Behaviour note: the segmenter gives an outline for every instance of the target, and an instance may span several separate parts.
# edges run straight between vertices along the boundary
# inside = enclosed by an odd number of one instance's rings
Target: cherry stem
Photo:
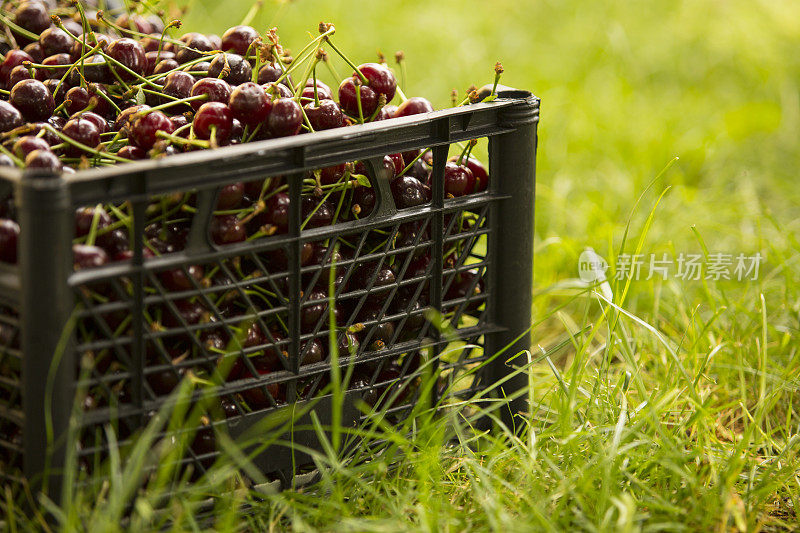
[[[457,165],[461,165],[464,158],[469,156],[469,152],[471,152],[472,147],[477,144],[477,140],[471,139],[463,149],[457,161]]]
[[[386,100],[385,96],[381,93],[378,104],[375,110],[370,117],[368,121],[368,122],[372,122],[377,117],[380,112],[386,105]]]
[[[104,152],[102,153],[94,148],[90,147],[71,138],[47,124],[46,123],[43,127],[60,138],[63,141],[88,153],[90,153],[98,157],[101,157],[124,163],[132,161],[129,159],[120,157],[114,154]]]
[[[21,168],[25,168],[24,162],[13,154],[13,153],[1,145],[0,146],[0,153],[4,154],[10,158],[14,164]]]
[[[396,88],[396,92],[399,97],[400,97],[402,102],[404,102],[408,100],[407,96],[405,94],[399,85]]]
[[[192,96],[181,99],[176,99],[172,101],[161,104],[145,110],[140,111],[135,114],[138,116],[143,116],[151,112],[169,108],[178,105],[194,101],[205,100],[209,98],[208,94],[202,94],[198,95]]]
[[[430,148],[426,148],[426,149],[421,150],[419,154],[396,176],[398,177],[403,176],[406,172],[410,170],[414,165]]]
[[[0,22],[6,25],[13,30],[23,36],[33,41],[38,42],[39,36],[23,28],[12,22],[6,17],[0,13]]]
[[[240,24],[241,25],[249,26],[251,24],[255,17],[261,9],[263,5],[263,0],[257,0],[252,6],[245,16]]]
[[[86,239],[86,244],[90,246],[94,245],[96,239],[102,205],[103,204],[97,204],[95,207],[90,228],[89,232]]]
[[[209,141],[203,141],[195,139],[186,139],[182,137],[174,135],[169,134],[160,130],[156,132],[156,136],[170,141],[179,144],[195,146],[203,148],[210,148],[210,144]]]
[[[184,70],[184,69],[199,63],[206,61],[207,58],[205,56],[192,60],[182,64],[175,68],[168,71],[162,73],[156,74],[146,77],[147,82],[164,77],[165,77],[171,73]],[[141,83],[131,85],[134,87],[138,87],[142,85]],[[151,85],[153,83],[148,83]],[[161,88],[160,86],[157,88]]]
[[[359,116],[359,120],[360,124],[364,124],[364,120],[361,100],[360,91],[361,85],[357,84],[356,83],[355,88],[356,89],[355,93],[357,105]]]
[[[9,96],[10,95],[10,91],[4,90],[5,89],[0,89],[0,94],[1,94],[5,96]]]
[[[361,80],[364,85],[368,85],[368,80],[364,74],[359,71],[356,65],[343,54],[333,42],[329,39],[327,39],[328,44],[350,67],[354,69],[355,72]]]
[[[313,83],[314,97],[315,107],[320,107],[320,101],[318,95],[318,91],[316,73],[316,65],[319,60],[315,60],[314,67],[312,70]]]
[[[151,35],[142,33],[131,29],[122,27],[106,19],[102,10],[97,12],[96,18],[106,25],[111,27],[122,33],[125,33],[140,38],[151,38]],[[174,44],[183,45],[185,44],[181,41],[169,38],[164,38],[166,30],[171,26],[167,25],[162,33],[162,40]],[[160,53],[160,46],[159,51]]]
[[[125,71],[137,79],[142,83],[145,83],[158,89],[163,88],[132,70],[121,63],[101,50],[98,50],[99,54],[108,61]],[[128,91],[131,88],[121,80],[115,69],[111,68],[111,72],[117,76],[119,80]]]

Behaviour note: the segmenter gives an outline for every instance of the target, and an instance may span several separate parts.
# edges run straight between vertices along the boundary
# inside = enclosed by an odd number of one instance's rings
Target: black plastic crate
[[[364,125],[80,172],[64,176],[0,169],[0,196],[13,191],[21,230],[18,265],[0,264],[0,477],[36,479],[48,465],[56,473],[64,460],[64,441],[77,390],[92,392],[81,420],[82,456],[91,457],[107,445],[93,437],[104,424],[112,423],[123,441],[143,426],[187,371],[206,376],[217,385],[203,390],[223,402],[225,416],[212,423],[229,426],[233,433],[287,405],[308,400],[324,388],[329,375],[327,291],[332,259],[335,255],[337,338],[363,327],[355,354],[343,343],[339,366],[357,365],[345,402],[346,418],[359,417],[351,403],[358,397],[374,404],[379,393],[413,378],[423,345],[437,355],[452,342],[426,320],[431,309],[444,313],[464,345],[436,364],[442,383],[506,347],[511,355],[530,346],[534,178],[539,100],[525,91],[505,90],[494,101]],[[231,245],[215,245],[208,234],[219,190],[226,185],[280,176],[289,198],[286,231]],[[307,221],[316,214],[305,179],[308,171],[361,160],[377,200],[368,216],[316,228]],[[123,205],[133,217],[129,233],[133,259],[75,272],[73,266],[74,212],[78,208],[111,203]],[[397,209],[383,162],[385,154],[432,148],[432,200],[424,206]],[[450,144],[486,137],[489,142],[489,190],[456,198],[445,198],[443,177]],[[182,250],[146,258],[148,204],[179,192],[191,195],[187,242]],[[506,357],[491,361],[459,394],[466,396],[508,375]],[[258,463],[263,470],[291,477],[292,462],[283,453],[265,454]],[[216,452],[191,453],[184,462],[203,472]],[[417,400],[411,391],[389,409],[400,416]],[[256,365],[266,357],[277,357],[281,367],[262,376]],[[518,395],[502,413],[507,423],[524,402]],[[497,391],[501,396],[525,385],[517,375]],[[229,377],[218,375],[221,360],[237,366]],[[389,266],[394,279],[385,279],[383,266]],[[416,260],[427,253],[432,260],[422,265]],[[58,474],[53,475],[52,491],[58,488]]]

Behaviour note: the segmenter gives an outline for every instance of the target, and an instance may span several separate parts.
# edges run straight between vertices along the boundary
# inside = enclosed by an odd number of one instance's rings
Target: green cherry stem
[[[194,101],[206,100],[209,98],[208,94],[201,94],[199,95],[192,96],[181,99],[176,99],[172,101],[152,107],[152,108],[140,111],[135,114],[138,116],[143,116],[151,112],[169,108],[179,104],[188,103]]]
[[[0,146],[0,153],[4,154],[10,158],[15,165],[21,168],[24,168],[24,162],[13,154],[13,153],[1,145]]]
[[[419,154],[396,176],[398,177],[402,176],[408,172],[413,166],[430,148],[426,148],[422,150],[421,150]]]
[[[113,160],[114,161],[126,163],[132,161],[129,159],[120,157],[114,154],[108,153],[101,153],[97,150],[72,139],[49,125],[44,125],[43,127],[60,138],[63,141],[84,151],[93,155]]]
[[[170,141],[178,144],[195,146],[202,148],[210,148],[210,144],[209,141],[205,141],[194,139],[186,139],[182,137],[174,135],[169,134],[163,131],[157,131],[156,136]]]
[[[345,55],[339,49],[330,39],[326,39],[327,43],[355,72],[361,80],[364,85],[368,85],[368,80],[364,74],[360,72],[355,64]]]
[[[37,41],[38,43],[39,36],[21,27],[14,23],[5,16],[0,13],[0,21],[11,29],[23,36],[33,41]]]

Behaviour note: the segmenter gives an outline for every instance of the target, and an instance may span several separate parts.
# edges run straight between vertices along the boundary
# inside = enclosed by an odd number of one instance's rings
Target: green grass
[[[217,530],[425,530],[746,531],[799,529],[796,510],[800,504],[800,341],[800,189],[798,185],[800,117],[800,4],[780,1],[612,2],[406,2],[393,4],[300,0],[279,5],[267,2],[254,21],[260,31],[276,24],[286,45],[297,51],[322,19],[337,24],[336,42],[359,63],[402,48],[408,60],[407,95],[426,95],[439,107],[448,106],[450,89],[491,82],[494,61],[504,62],[504,84],[530,89],[542,98],[537,198],[533,363],[528,368],[532,406],[519,439],[502,431],[473,440],[461,426],[462,444],[446,445],[446,420],[419,422],[415,441],[390,431],[406,460],[396,469],[385,458],[357,467],[343,466],[334,454],[317,457],[330,468],[318,488],[263,496],[248,516],[232,511],[235,502],[253,499],[251,494],[229,491],[237,485],[229,469],[167,505],[178,530],[193,528],[190,500],[218,494]],[[767,258],[757,281],[657,280],[612,283],[613,306],[577,281],[578,255],[589,245],[611,262],[623,246],[627,253],[663,254],[760,253]],[[197,2],[183,19],[186,28],[217,33],[241,20],[249,4]],[[98,522],[83,521],[85,531],[114,527],[113,498],[79,501],[67,521],[77,528],[80,512],[95,512]],[[150,528],[159,523],[147,513],[158,492],[141,494],[133,510],[136,529]],[[5,502],[4,509],[22,530],[31,520]],[[674,157],[680,158],[647,188]]]

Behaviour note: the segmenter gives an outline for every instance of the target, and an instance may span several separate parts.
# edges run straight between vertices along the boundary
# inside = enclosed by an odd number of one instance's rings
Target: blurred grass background
[[[434,436],[407,443],[406,460],[395,472],[378,460],[355,472],[335,463],[319,489],[271,495],[244,524],[231,505],[220,530],[438,530],[731,531],[796,529],[800,500],[798,415],[800,408],[800,189],[797,178],[800,167],[800,3],[776,0],[615,1],[369,2],[307,0],[266,2],[251,23],[261,33],[276,25],[285,46],[298,51],[316,32],[320,20],[336,24],[335,42],[357,63],[376,60],[378,48],[390,59],[401,49],[407,58],[406,94],[428,97],[439,109],[450,104],[450,90],[492,82],[494,61],[503,61],[503,84],[531,90],[542,99],[537,186],[534,349],[563,345],[551,368],[542,361],[530,368],[532,403],[523,438],[487,437],[487,443],[451,447]],[[578,255],[590,245],[612,262],[631,220],[626,252],[640,239],[643,254],[720,253],[766,256],[758,281],[652,280],[612,285],[615,305],[638,318],[623,318],[576,283]],[[241,21],[252,5],[243,1],[191,0],[181,30],[219,33]],[[677,160],[648,189],[648,184],[678,156]],[[322,79],[335,87],[338,83],[323,71]]]

